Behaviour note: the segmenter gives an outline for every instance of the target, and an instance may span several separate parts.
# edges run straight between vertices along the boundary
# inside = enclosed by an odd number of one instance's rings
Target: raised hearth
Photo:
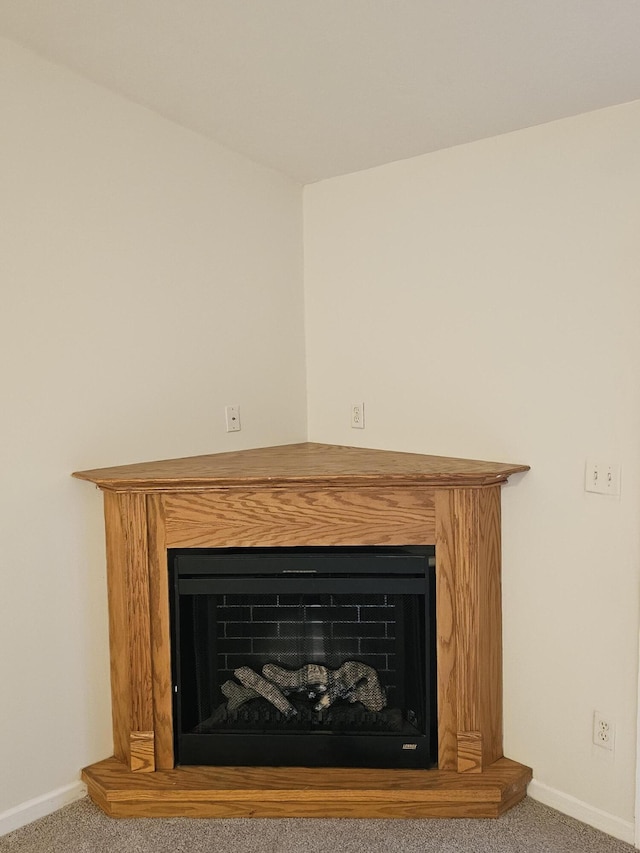
[[[96,483],[105,492],[114,746],[115,757],[83,771],[91,796],[109,815],[293,816],[496,816],[523,797],[532,771],[502,757],[501,616],[500,570],[500,484],[525,466],[312,444],[301,444],[80,472],[73,475]],[[437,696],[438,770],[175,767],[168,575],[168,549],[368,546],[436,545]]]

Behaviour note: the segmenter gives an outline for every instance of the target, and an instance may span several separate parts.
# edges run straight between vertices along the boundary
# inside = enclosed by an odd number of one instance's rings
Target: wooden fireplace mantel
[[[82,774],[94,801],[112,816],[196,815],[209,816],[496,816],[523,797],[532,771],[502,756],[501,527],[500,486],[511,474],[528,470],[528,466],[307,443],[76,472],[73,476],[96,483],[104,492],[108,575],[114,757],[85,769]],[[439,769],[426,771],[349,769],[174,767],[167,551],[171,548],[395,544],[436,545],[437,692]]]

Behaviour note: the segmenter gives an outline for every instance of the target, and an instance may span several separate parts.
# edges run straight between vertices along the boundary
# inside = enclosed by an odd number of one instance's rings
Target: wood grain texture
[[[450,548],[450,538],[448,534],[450,524],[448,492],[438,491],[436,495],[436,643],[438,707],[438,767],[442,770],[456,770],[458,766],[458,718],[456,658],[456,627],[455,568],[454,555]]]
[[[130,735],[132,731],[149,731],[153,729],[153,707],[151,665],[149,601],[149,585],[146,506],[143,494],[105,494],[105,519],[107,535],[107,568],[109,603],[111,672],[112,680],[112,708],[115,754],[124,761],[131,761],[131,744]]]
[[[148,774],[130,773],[122,763],[113,758],[84,769],[83,776],[91,797],[109,815],[126,817],[178,816],[219,817],[333,817],[371,818],[462,817],[496,817],[524,796],[531,777],[531,769],[503,758],[480,774],[459,774],[454,772],[393,770],[277,768],[185,767]]]
[[[450,498],[452,527],[451,532],[454,551],[455,578],[456,646],[457,710],[458,732],[481,731],[478,715],[479,701],[479,683],[482,665],[479,646],[479,628],[478,523],[478,492],[467,489],[452,492]]]
[[[459,773],[481,773],[483,768],[483,735],[479,732],[457,732],[457,746],[458,750],[457,763],[457,769]]]
[[[479,696],[479,716],[483,737],[483,765],[491,764],[503,755],[502,599],[501,568],[501,496],[499,487],[480,490],[478,497],[479,524],[478,545],[479,600],[478,604],[479,622],[479,655],[482,665],[478,686]]]
[[[298,444],[137,464],[75,472],[73,476],[96,483],[103,489],[121,491],[184,491],[231,486],[272,488],[294,484],[333,487],[369,484],[375,486],[413,485],[418,486],[477,486],[504,482],[510,474],[528,470],[526,465],[490,462],[312,443]]]
[[[174,767],[171,655],[168,573],[164,512],[161,494],[151,494],[147,498],[150,612],[150,642],[152,658],[153,726],[155,737],[155,765],[157,769],[170,769]]]
[[[145,496],[137,494],[122,494],[120,498],[122,510],[128,523],[125,528],[127,563],[127,598],[129,625],[129,645],[131,688],[131,730],[136,732],[153,730],[153,706],[152,673],[150,638],[150,601],[146,506]]]
[[[155,768],[154,739],[154,731],[145,732],[133,731],[130,734],[130,760],[129,764],[131,771],[142,772],[153,772]]]
[[[110,659],[113,737],[115,757],[128,764],[130,757],[131,699],[130,658],[128,644],[129,635],[126,543],[124,529],[126,522],[122,517],[120,496],[112,493],[104,493],[104,506],[106,537]]]
[[[243,490],[231,489],[202,493],[168,494],[163,497],[167,547],[203,547],[258,546],[432,544],[435,540],[435,510],[432,490],[426,489],[353,489],[349,490],[303,489],[292,487],[288,489]]]
[[[196,802],[146,801],[142,804],[136,801],[111,803],[94,796],[89,788],[89,794],[97,806],[101,807],[106,814],[114,818],[159,818],[184,817],[213,819],[217,818],[310,819],[340,818],[385,820],[392,819],[465,818],[481,819],[496,818],[523,799],[526,793],[526,787],[506,805],[500,801],[485,803],[455,801],[451,803],[414,802],[410,799],[404,802],[379,802],[374,800],[325,803],[319,802],[305,803],[295,800],[280,799],[266,803],[259,800],[253,801]]]
[[[462,766],[453,757],[458,748],[458,733],[480,732],[482,736],[482,765],[491,764],[502,755],[502,696],[500,498],[499,487],[439,491],[436,496],[436,568],[439,587],[437,612],[439,713],[440,767],[446,769]]]
[[[450,490],[438,490],[435,494],[436,518],[436,622],[438,725],[438,759],[439,769],[445,771],[458,770],[458,710],[457,693],[458,689],[456,636],[457,632],[456,605],[456,564],[454,504]]]

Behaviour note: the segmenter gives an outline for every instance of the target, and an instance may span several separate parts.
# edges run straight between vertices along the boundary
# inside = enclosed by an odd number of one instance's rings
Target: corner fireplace
[[[91,797],[109,815],[124,817],[183,816],[224,817],[495,817],[523,798],[532,770],[502,755],[501,521],[500,485],[529,466],[306,443],[76,472],[75,476],[96,484],[104,491],[114,754],[82,771]],[[268,664],[266,682],[273,682],[274,666],[286,673],[276,677],[314,685],[319,669],[328,693],[362,686],[360,680],[372,685],[375,709],[375,680],[359,665],[370,667],[392,708],[399,708],[408,723],[422,710],[410,693],[418,676],[404,676],[404,699],[398,697],[398,682],[368,656],[363,628],[358,651],[353,646],[332,657],[328,652],[317,658],[307,649],[295,659],[274,657],[262,649],[256,659],[220,663],[218,656],[205,655],[203,676],[180,672],[190,702],[176,706],[169,558],[176,550],[235,549],[313,549],[305,558],[314,559],[315,549],[403,549],[407,546],[435,547],[435,602],[429,601],[436,614],[437,768],[301,766],[259,766],[254,755],[252,765],[188,764],[176,751],[176,738],[214,733],[194,731],[216,713],[218,694],[207,696],[207,668],[227,670],[214,675],[220,689],[228,681],[254,689]],[[324,603],[322,596],[349,596],[353,591],[335,586],[347,580],[337,568],[313,573],[287,572],[288,592],[244,587],[254,569],[237,579],[238,588],[202,593],[200,605],[185,585],[200,578],[197,572],[186,571],[178,597],[179,617],[201,608],[206,629],[213,637],[225,621],[206,614],[220,606],[220,597],[251,594],[254,603],[234,605],[228,597],[222,606],[260,608],[259,596],[303,595],[299,603],[285,604],[279,597],[276,609],[298,608],[305,616],[298,620],[259,620],[258,625],[279,624],[274,639],[284,639],[293,622],[313,624],[309,611],[349,606],[343,597]],[[268,733],[295,742],[337,743],[342,734],[337,721],[328,734]],[[373,587],[358,596],[421,596],[420,592]],[[417,726],[427,739],[435,721],[428,717],[435,692],[426,694],[423,721]],[[396,635],[406,636],[407,612],[383,623],[395,623]],[[261,581],[277,582],[279,573],[260,568]],[[363,737],[392,742],[393,735],[367,732]],[[281,690],[285,703],[295,704],[301,697]],[[193,660],[201,647],[185,635]],[[235,731],[224,736],[249,740],[254,734]],[[425,603],[425,638],[430,637],[434,622],[427,623]],[[339,635],[334,617],[327,639]],[[193,597],[190,605],[180,603],[181,594]],[[425,662],[424,684],[432,678]],[[205,574],[227,574],[206,568]],[[266,633],[251,642],[270,639]],[[235,676],[240,669],[245,685]]]
[[[175,752],[177,764],[196,765],[427,768],[437,765],[435,578],[435,547],[405,547],[246,548],[173,550],[169,552],[174,690]]]

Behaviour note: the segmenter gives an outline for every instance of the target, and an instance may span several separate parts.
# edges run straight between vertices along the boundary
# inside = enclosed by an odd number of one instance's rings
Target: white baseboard
[[[86,796],[87,790],[83,782],[78,781],[65,786],[18,805],[0,814],[0,837],[7,834],[38,819],[54,812],[68,804]]]
[[[576,798],[548,786],[534,779],[529,785],[527,793],[531,798],[627,843],[635,844],[635,824],[631,821],[626,821],[609,813],[594,807]]]

